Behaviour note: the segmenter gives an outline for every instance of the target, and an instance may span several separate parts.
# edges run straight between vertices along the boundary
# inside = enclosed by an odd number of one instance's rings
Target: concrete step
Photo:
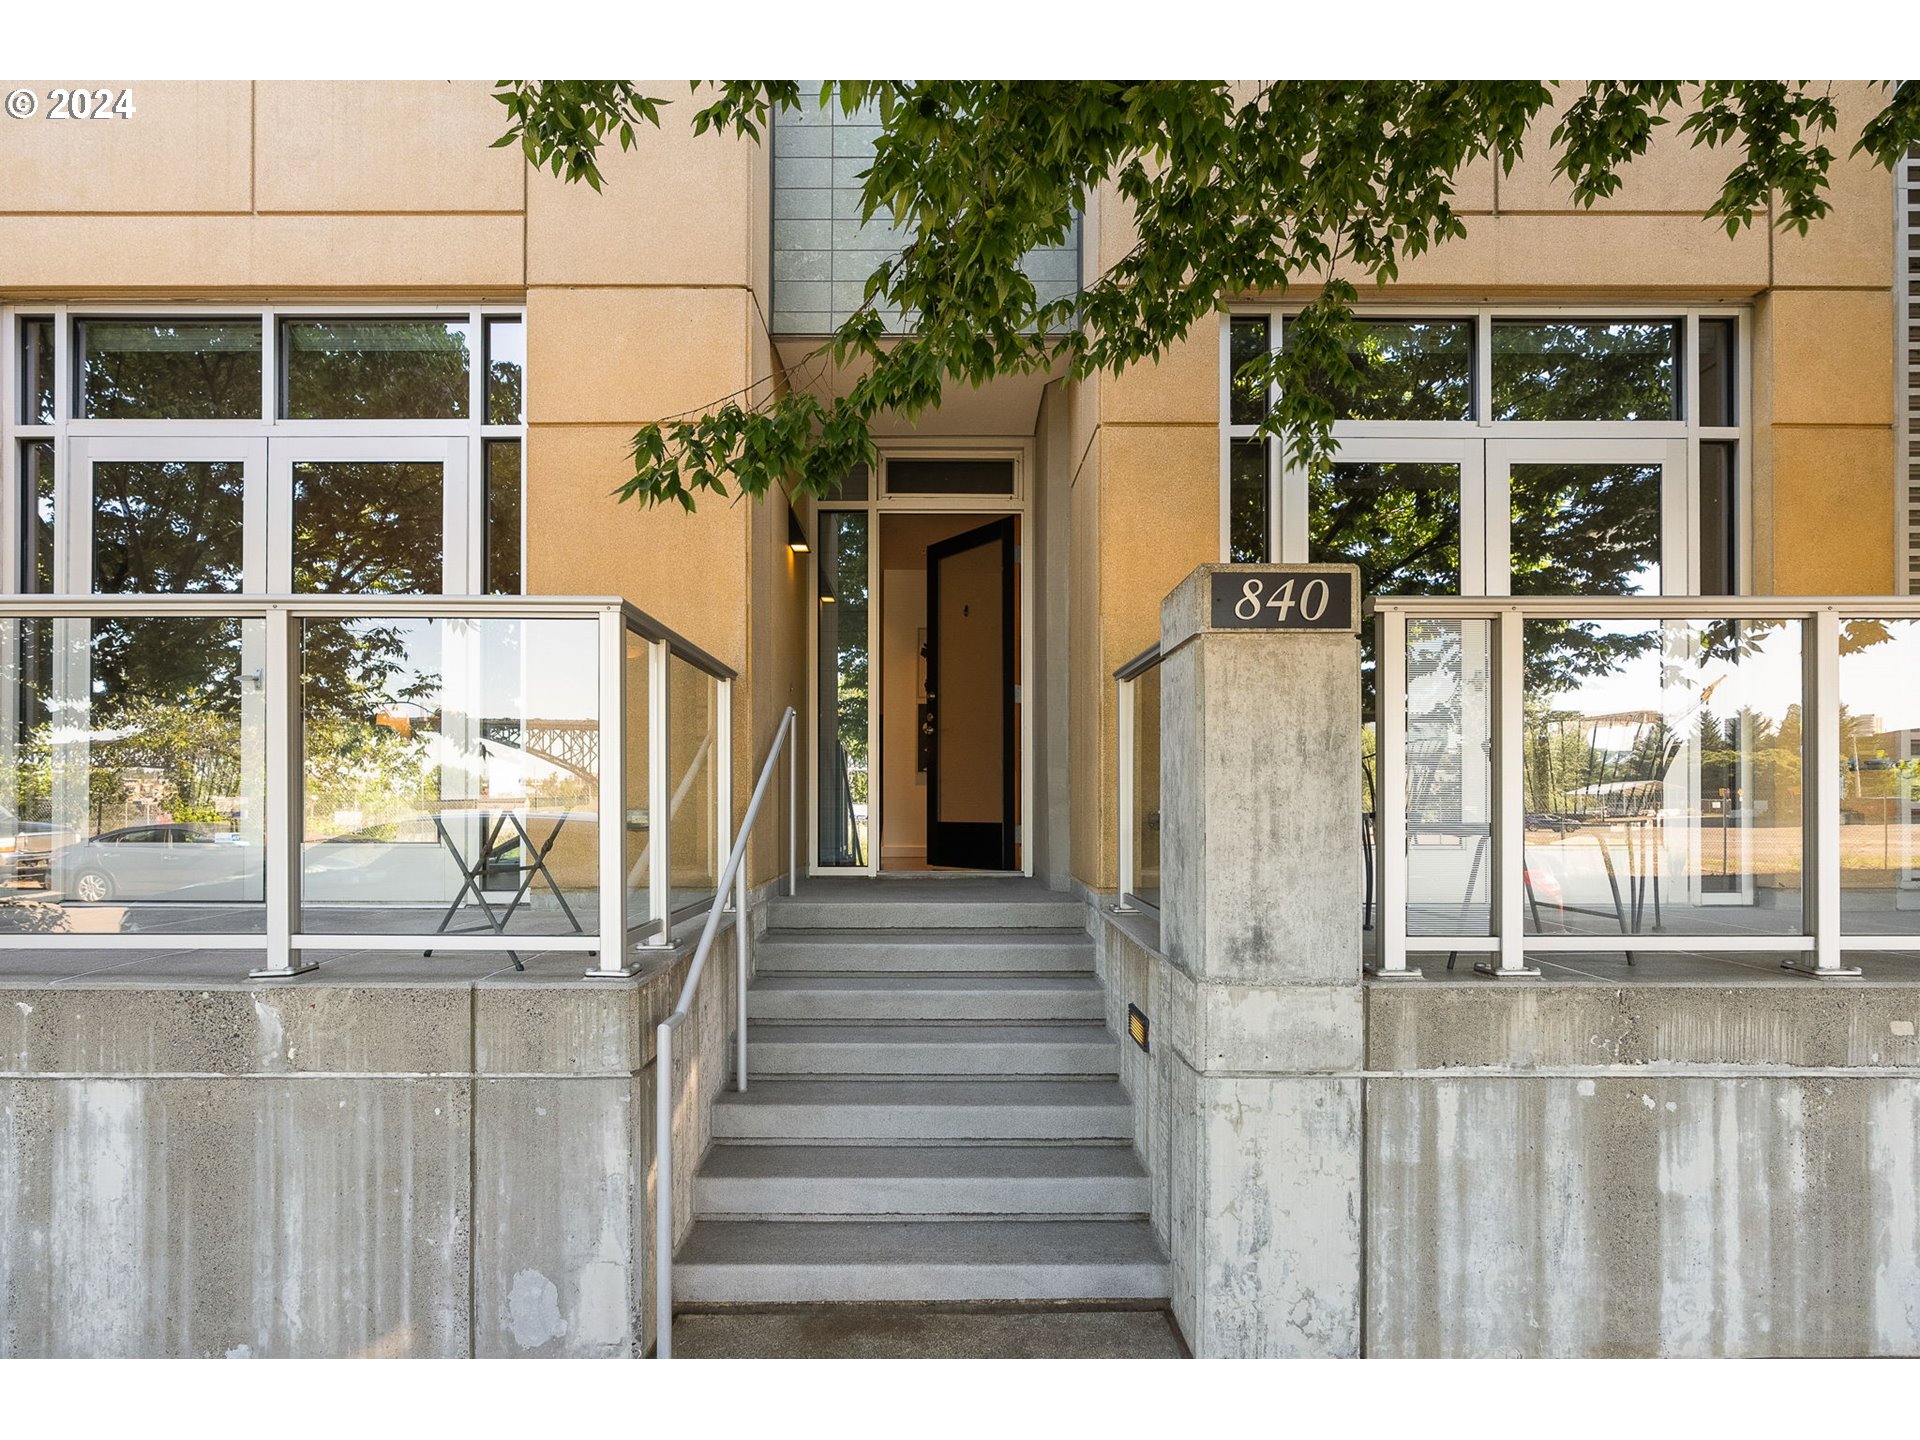
[[[1129,1099],[1117,1081],[1075,1080],[775,1080],[752,1084],[745,1093],[725,1089],[715,1100],[712,1117],[715,1139],[796,1142],[823,1139],[933,1141],[978,1140],[1129,1140],[1133,1132]]]
[[[1117,1076],[1120,1052],[1115,1037],[1100,1024],[1018,1025],[918,1025],[859,1024],[749,1024],[748,1061],[751,1072],[767,1076],[874,1075],[971,1076],[1060,1075]]]
[[[1032,881],[1019,879],[969,879],[918,883],[876,880],[809,881],[797,896],[775,896],[769,907],[768,924],[771,929],[1071,929],[1084,931],[1088,916],[1085,903],[1063,892],[1050,891]]]
[[[928,972],[967,973],[1013,972],[1036,973],[1094,973],[1094,944],[1083,930],[1018,930],[990,929],[925,932],[909,930],[823,930],[767,930],[756,943],[756,965],[759,975],[786,973],[905,973]]]
[[[1100,1020],[1104,1015],[1104,994],[1093,976],[1008,974],[960,975],[933,974],[773,975],[759,978],[749,988],[747,1000],[749,1019],[818,1022],[843,1020],[930,1021]]]
[[[773,1303],[894,1300],[922,1302],[1165,1299],[1170,1295],[1170,1265],[1145,1221],[1050,1221],[840,1222],[724,1221],[697,1221],[677,1256],[673,1274],[674,1298],[686,1303]]]
[[[1139,1217],[1150,1210],[1148,1177],[1132,1149],[1118,1146],[750,1146],[721,1144],[713,1147],[695,1181],[696,1211],[700,1216],[875,1216],[1060,1215]]]

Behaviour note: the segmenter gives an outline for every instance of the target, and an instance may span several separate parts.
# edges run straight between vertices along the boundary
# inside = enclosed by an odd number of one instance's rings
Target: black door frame
[[[1015,871],[1020,757],[1015,694],[1018,680],[1017,533],[1018,517],[1010,515],[927,546],[928,692],[935,715],[928,772],[926,862],[929,866]],[[997,541],[1001,546],[1002,788],[1002,821],[997,825],[986,822],[944,822],[939,819],[940,764],[938,722],[940,672],[938,667],[939,561]]]

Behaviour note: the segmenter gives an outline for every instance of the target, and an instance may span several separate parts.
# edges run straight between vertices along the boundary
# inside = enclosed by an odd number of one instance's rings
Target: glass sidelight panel
[[[1269,559],[1269,455],[1272,442],[1258,439],[1241,439],[1230,442],[1229,515],[1230,560],[1235,563],[1262,563]]]
[[[20,390],[16,415],[20,425],[54,425],[57,419],[55,393],[55,322],[49,317],[21,317],[16,322],[19,345],[18,366]]]
[[[202,420],[260,420],[262,416],[262,328],[259,320],[83,320],[74,325],[79,356],[76,415],[88,419]]]
[[[429,594],[444,591],[444,466],[437,461],[329,460],[292,463],[293,587],[297,593],[349,593]]]
[[[591,933],[597,928],[597,835],[599,823],[598,625],[591,619],[395,619],[304,621],[301,634],[301,926],[312,933],[494,933],[548,935]]]
[[[236,593],[243,587],[245,466],[239,461],[100,460],[91,463],[92,513],[92,589],[98,593]]]
[[[1511,589],[1513,595],[1658,595],[1661,591],[1663,467],[1657,463],[1513,463],[1509,469]]]
[[[1406,648],[1406,923],[1409,936],[1485,936],[1491,934],[1493,852],[1491,623],[1485,620],[1414,619],[1408,621]]]
[[[1842,928],[1846,933],[1920,935],[1920,621],[1850,618],[1841,622],[1839,672],[1841,771],[1839,778]]]
[[[1526,818],[1526,930],[1531,934],[1795,935],[1804,933],[1802,835],[1802,622],[1784,620],[1540,621],[1524,621],[1523,783]]]
[[[57,532],[55,481],[55,448],[52,440],[22,441],[19,452],[18,497],[17,513],[20,518],[17,559],[20,590],[25,593],[53,594]]]
[[[264,931],[264,699],[258,669],[264,650],[264,621],[217,617],[0,619],[0,933],[123,933],[161,929],[192,934]]]
[[[869,611],[869,525],[866,513],[821,511],[818,520],[818,665],[817,767],[818,863],[822,866],[864,867],[868,863]]]

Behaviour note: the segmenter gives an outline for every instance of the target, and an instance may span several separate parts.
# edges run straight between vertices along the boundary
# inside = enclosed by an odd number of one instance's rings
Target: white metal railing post
[[[303,963],[292,942],[299,929],[301,852],[299,807],[302,766],[298,684],[301,622],[293,610],[269,606],[264,617],[264,810],[262,832],[266,934],[265,965],[250,978],[285,978],[317,968],[313,963]]]
[[[789,747],[787,759],[788,783],[788,896],[797,895],[799,840],[799,818],[797,772],[798,760],[798,747],[796,743]]]
[[[1135,724],[1135,681],[1130,678],[1116,680],[1117,708],[1117,767],[1118,864],[1116,900],[1112,908],[1115,912],[1125,913],[1133,911],[1128,899],[1136,887],[1134,838]]]
[[[1406,695],[1407,615],[1389,608],[1376,614],[1376,678],[1375,897],[1376,974],[1388,978],[1418,978],[1419,973],[1407,967],[1407,824]]]
[[[669,677],[671,652],[666,640],[649,640],[648,687],[649,756],[648,835],[648,882],[650,918],[656,927],[651,944],[662,949],[671,944],[671,897],[670,893],[672,832],[670,757]]]
[[[1841,947],[1841,810],[1843,795],[1839,671],[1840,614],[1826,607],[1810,615],[1803,639],[1805,688],[1803,713],[1812,723],[1803,725],[1803,866],[1807,899],[1806,912],[1814,939],[1813,964],[1808,966],[1804,954],[1788,958],[1783,966],[1824,978],[1859,976],[1861,970],[1843,966]]]
[[[1537,977],[1542,972],[1526,963],[1524,930],[1526,867],[1523,775],[1524,759],[1524,621],[1518,612],[1508,607],[1490,620],[1495,702],[1493,708],[1494,784],[1492,906],[1498,945],[1497,964],[1477,963],[1475,969],[1498,978]],[[1466,664],[1465,626],[1472,622],[1462,622],[1462,664]]]
[[[598,651],[600,660],[598,813],[602,819],[598,829],[599,955],[588,975],[618,976],[627,974],[626,959],[628,944],[624,847],[626,814],[625,779],[627,705],[625,660],[627,636],[624,615],[615,607],[602,613],[598,621]]]
[[[743,1092],[746,1088],[747,1060],[747,1005],[748,959],[746,865],[745,861],[735,869],[731,906],[733,913],[736,966],[736,1087]],[[718,833],[722,838],[722,855],[731,855],[735,842],[732,796],[733,782],[733,681],[724,679],[718,682],[717,727],[721,742],[717,747],[717,791]],[[717,888],[725,893],[724,877],[717,877],[721,882]]]
[[[656,1031],[655,1081],[656,1093],[654,1149],[655,1153],[655,1297],[656,1357],[671,1358],[673,1229],[672,1172],[674,1078],[672,1036],[681,1018],[677,1013],[659,1024]]]

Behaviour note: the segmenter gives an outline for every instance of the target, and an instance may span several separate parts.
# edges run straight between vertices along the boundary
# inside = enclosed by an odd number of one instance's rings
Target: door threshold
[[[994,878],[1025,878],[1022,870],[974,869],[942,867],[938,868],[879,870],[875,878],[897,880],[928,880]]]

